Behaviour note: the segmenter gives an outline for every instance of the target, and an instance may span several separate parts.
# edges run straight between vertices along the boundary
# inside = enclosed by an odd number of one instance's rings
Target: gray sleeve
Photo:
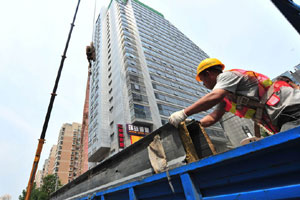
[[[238,83],[241,81],[242,77],[235,73],[228,71],[220,74],[217,78],[217,82],[213,90],[218,89],[223,89],[233,93],[235,93],[237,88]]]

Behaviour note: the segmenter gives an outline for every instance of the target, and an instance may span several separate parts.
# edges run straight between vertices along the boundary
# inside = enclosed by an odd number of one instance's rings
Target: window
[[[128,67],[127,69],[129,72],[138,73],[138,70],[137,69],[132,67]]]
[[[113,98],[112,96],[109,100],[110,104],[112,102]]]
[[[155,97],[158,99],[166,101],[164,100],[166,100],[164,95],[163,95],[156,93],[155,92]]]
[[[131,87],[131,89],[140,91],[140,86],[137,84],[133,84],[132,82]]]
[[[115,121],[111,121],[110,124],[111,128],[113,126],[114,122]]]
[[[130,65],[135,66],[136,66],[136,63],[132,61],[131,60]]]
[[[109,93],[110,95],[112,91],[112,87],[109,91]]]
[[[132,82],[139,83],[139,79],[138,76],[130,75],[130,81]]]
[[[110,137],[111,141],[114,139],[114,134],[116,133],[112,132],[114,133],[111,133]]]
[[[164,120],[162,119],[161,121],[162,125],[169,123],[168,122],[168,120]]]
[[[152,119],[151,116],[150,108],[148,106],[144,106],[136,104],[134,104],[134,110],[135,116],[136,118],[147,119],[151,120]]]
[[[133,99],[135,101],[142,101],[142,96],[143,95],[139,94],[132,93]]]
[[[112,80],[109,80],[111,81],[108,83],[109,87],[112,83]]]
[[[113,109],[113,106],[111,106],[109,110],[111,113]]]

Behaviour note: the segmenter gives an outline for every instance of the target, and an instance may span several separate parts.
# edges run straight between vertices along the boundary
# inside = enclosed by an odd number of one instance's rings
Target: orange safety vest
[[[282,86],[292,87],[289,84],[283,81],[277,81],[273,84],[271,80],[266,76],[262,74],[253,71],[249,71],[240,69],[233,69],[228,71],[236,71],[246,76],[250,76],[256,78],[258,81],[259,96],[259,100],[263,100],[262,99],[268,90],[272,85],[273,89],[273,90],[269,97],[267,97],[267,101],[263,105],[267,104],[269,106],[273,106],[277,104],[280,100],[280,97],[276,95],[276,92],[279,91]],[[222,100],[225,102],[225,110],[226,112],[230,112],[242,118],[254,119],[255,115],[257,109],[247,107],[247,104],[242,106],[241,108],[237,108],[237,103],[229,99],[231,98],[226,97]],[[262,116],[261,122],[264,127],[271,131],[275,133],[279,131],[277,127],[273,125],[272,121],[270,120],[268,116],[264,113]]]

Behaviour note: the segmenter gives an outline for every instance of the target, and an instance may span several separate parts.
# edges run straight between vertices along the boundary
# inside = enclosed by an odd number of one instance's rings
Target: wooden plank
[[[211,140],[203,127],[199,122],[199,126],[201,130],[201,131],[205,138],[209,146],[209,147],[211,150],[213,154],[214,155],[218,154],[217,153],[213,144],[211,141]]]
[[[193,142],[191,138],[188,130],[186,126],[185,122],[181,122],[179,126],[179,134],[183,144],[184,148],[186,152],[186,157],[187,163],[195,162],[195,161],[199,160],[199,158],[195,149]]]

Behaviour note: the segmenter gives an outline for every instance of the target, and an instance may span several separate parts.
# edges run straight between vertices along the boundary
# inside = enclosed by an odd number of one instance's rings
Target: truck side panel
[[[173,169],[169,171],[170,181],[166,172],[154,175],[141,180],[128,183],[106,190],[100,191],[84,196],[78,196],[70,199],[124,199],[137,200],[184,199],[225,200],[237,199],[241,200],[245,199],[300,199],[300,127],[296,128],[235,149],[218,155],[212,156],[190,164]]]

